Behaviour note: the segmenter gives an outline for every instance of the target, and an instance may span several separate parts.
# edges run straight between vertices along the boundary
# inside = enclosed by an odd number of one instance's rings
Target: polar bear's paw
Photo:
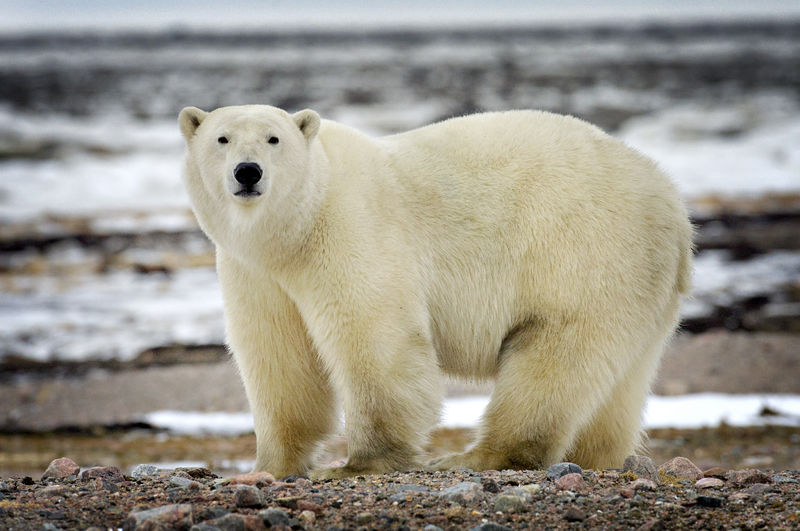
[[[332,466],[315,469],[309,472],[309,479],[316,480],[337,479],[355,476],[364,475],[383,474],[397,471],[422,470],[423,466],[415,460],[410,462],[405,460],[401,463],[390,459],[377,459],[364,463],[351,463],[349,462],[345,464],[340,461],[331,463]]]
[[[500,453],[474,449],[463,453],[446,455],[432,460],[428,462],[425,468],[428,471],[434,471],[447,470],[455,468],[467,468],[474,471],[493,470],[500,470],[508,468],[508,460]]]

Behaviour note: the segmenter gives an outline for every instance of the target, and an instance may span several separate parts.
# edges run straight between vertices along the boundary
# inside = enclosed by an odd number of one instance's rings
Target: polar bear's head
[[[202,183],[213,197],[234,202],[242,206],[255,204],[271,195],[283,195],[295,187],[289,182],[276,182],[303,178],[302,171],[308,159],[309,146],[319,129],[320,118],[314,111],[304,110],[294,114],[267,105],[249,105],[245,106],[224,107],[208,113],[194,107],[183,108],[179,116],[179,125],[188,145],[188,163],[194,163],[192,170],[198,172]]]

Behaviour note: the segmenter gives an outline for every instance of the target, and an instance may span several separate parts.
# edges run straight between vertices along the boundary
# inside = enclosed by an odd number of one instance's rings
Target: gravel
[[[82,481],[73,475],[64,478],[50,477],[38,481],[15,477],[0,480],[5,498],[0,503],[0,528],[69,529],[106,528],[143,529],[178,528],[211,531],[215,529],[353,529],[359,527],[383,529],[484,529],[563,528],[580,527],[652,529],[683,527],[695,529],[750,528],[790,529],[800,525],[800,471],[731,470],[720,477],[720,470],[709,470],[697,481],[666,475],[662,484],[623,470],[582,470],[551,479],[546,471],[486,471],[478,473],[467,470],[397,473],[323,481],[294,478],[292,482],[249,477],[257,486],[220,478],[205,468],[182,468],[137,478],[128,475],[113,483],[108,472]],[[584,490],[561,490],[556,483],[580,480]],[[117,487],[114,493],[102,487],[102,481]],[[196,489],[177,486],[192,482]]]

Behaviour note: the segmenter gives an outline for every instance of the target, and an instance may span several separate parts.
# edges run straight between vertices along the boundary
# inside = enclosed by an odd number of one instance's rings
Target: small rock
[[[42,531],[61,531],[61,528],[58,527],[51,523],[47,522],[42,525],[41,530]]]
[[[187,529],[191,527],[193,522],[192,511],[192,505],[188,504],[174,504],[141,511],[133,511],[128,514],[123,525],[124,529],[136,529],[145,525],[149,529]]]
[[[511,528],[490,521],[490,522],[483,523],[470,529],[470,531],[512,531]]]
[[[190,531],[221,531],[220,528],[210,524],[209,522],[203,522],[193,525],[190,529]],[[90,530],[85,530],[88,531]]]
[[[519,486],[512,489],[513,494],[525,497],[529,501],[535,496],[541,493],[542,489],[541,485],[533,483],[535,484],[531,484]]]
[[[547,475],[550,479],[555,481],[559,478],[571,473],[575,473],[582,474],[582,469],[576,464],[568,462],[563,462],[561,463],[557,463],[550,466],[547,471]]]
[[[255,486],[260,488],[266,486],[275,482],[275,479],[273,475],[266,472],[251,472],[253,473],[241,474],[231,478],[229,484],[234,485],[238,484]]]
[[[251,515],[228,514],[221,517],[203,522],[206,528],[197,529],[198,525],[193,526],[191,531],[210,531],[214,530],[225,531],[259,531],[265,529],[265,525],[262,519]]]
[[[423,529],[423,531],[445,531],[441,527],[431,524],[427,524]]]
[[[9,484],[4,481],[0,480],[0,492],[10,492],[11,490],[11,486],[10,488]]]
[[[507,495],[500,495],[495,498],[494,510],[506,513],[525,511],[526,506],[526,500],[524,497],[512,495]]]
[[[715,477],[705,477],[700,479],[695,483],[695,487],[700,489],[705,488],[719,488],[724,486],[724,481],[721,480]]]
[[[101,490],[112,493],[117,492],[120,490],[116,483],[106,478],[102,477],[97,477],[94,482],[94,486],[96,490]]]
[[[580,473],[570,473],[561,477],[556,480],[556,487],[561,490],[567,490],[575,492],[582,492],[588,489]]]
[[[398,491],[405,492],[430,492],[430,488],[421,485],[415,484],[401,484],[400,485],[396,485],[392,486]]]
[[[90,480],[98,478],[103,478],[112,482],[120,482],[125,480],[119,468],[115,466],[108,466],[106,467],[100,466],[89,468],[80,473],[79,478],[82,480]]]
[[[700,495],[702,496],[697,496],[696,501],[698,505],[705,507],[719,507],[723,504],[723,499],[716,497],[708,496],[704,496]]]
[[[661,481],[655,464],[653,460],[647,456],[631,455],[626,458],[623,465],[623,472],[630,472],[641,478],[645,478],[658,483]]]
[[[484,491],[497,494],[496,493],[500,492],[500,488],[498,484],[493,480],[489,478],[483,478],[481,482]]]
[[[316,515],[313,511],[309,510],[303,510],[298,517],[300,521],[306,525],[310,525],[314,523],[316,519]]]
[[[69,490],[66,486],[62,485],[50,485],[39,490],[35,492],[35,498],[45,498],[59,496],[65,496]]]
[[[282,525],[289,526],[290,522],[288,514],[283,510],[276,508],[270,508],[259,512],[257,516],[269,527],[277,527]]]
[[[47,468],[43,474],[42,478],[65,478],[72,475],[77,475],[80,471],[80,467],[72,460],[66,457],[61,457],[50,462]]]
[[[369,512],[361,512],[356,515],[355,518],[356,523],[363,525],[370,523],[374,520],[374,515]]]
[[[462,482],[441,491],[440,496],[447,501],[454,502],[463,505],[474,505],[475,503],[483,498],[483,492],[481,486],[473,482]]]
[[[301,499],[297,501],[297,510],[304,511],[310,511],[316,514],[321,513],[323,509],[321,505],[308,500]]]
[[[570,522],[575,522],[582,521],[586,519],[585,513],[574,507],[569,507],[564,515],[564,519]]]
[[[26,476],[22,478],[21,482],[23,485],[30,486],[35,484],[34,480],[29,476]]]
[[[724,480],[728,471],[729,470],[719,467],[713,467],[708,469],[703,472],[703,476],[707,478],[715,478],[719,479]]]
[[[630,486],[634,491],[638,491],[642,490],[647,491],[653,491],[657,489],[657,484],[651,480],[644,478],[638,478],[632,482]]]
[[[294,510],[298,508],[298,501],[302,499],[300,496],[286,496],[284,497],[280,497],[276,499],[278,505]]]
[[[294,483],[299,479],[309,480],[307,476],[296,475],[294,474],[290,474],[279,479],[279,481],[286,483]]]
[[[234,495],[234,504],[238,507],[249,507],[258,508],[264,506],[264,497],[261,491],[256,487],[248,485],[237,485]]]
[[[180,476],[172,476],[170,479],[170,484],[186,490],[198,490],[201,488],[201,484],[199,482]]]
[[[131,477],[138,479],[142,479],[152,477],[158,477],[160,472],[158,467],[154,465],[150,464],[138,464],[131,472]]]
[[[748,485],[758,483],[768,483],[772,480],[768,476],[759,470],[753,469],[746,469],[742,470],[731,470],[726,475],[726,479],[737,486]]]
[[[180,469],[178,470],[184,471],[189,474],[190,477],[194,479],[217,478],[219,477],[209,469],[205,467],[191,467],[193,468]]]
[[[761,498],[766,492],[768,492],[772,489],[772,485],[761,483],[756,483],[745,489],[742,491],[756,498]]]
[[[688,459],[684,457],[676,457],[663,464],[658,468],[658,471],[675,477],[679,479],[690,480],[694,481],[703,477],[703,472],[693,463]]]
[[[661,531],[667,528],[666,527],[663,521],[657,518],[652,518],[646,522],[638,528],[638,531]]]
[[[625,488],[620,490],[619,494],[624,498],[629,499],[633,498],[635,494],[634,490],[630,488]]]

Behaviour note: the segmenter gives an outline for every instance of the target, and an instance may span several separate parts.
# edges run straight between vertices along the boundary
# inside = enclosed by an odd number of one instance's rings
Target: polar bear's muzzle
[[[233,172],[235,180],[239,183],[240,188],[233,194],[240,197],[248,197],[261,195],[260,191],[256,189],[256,185],[261,179],[263,172],[261,168],[257,163],[249,162],[238,163]]]

